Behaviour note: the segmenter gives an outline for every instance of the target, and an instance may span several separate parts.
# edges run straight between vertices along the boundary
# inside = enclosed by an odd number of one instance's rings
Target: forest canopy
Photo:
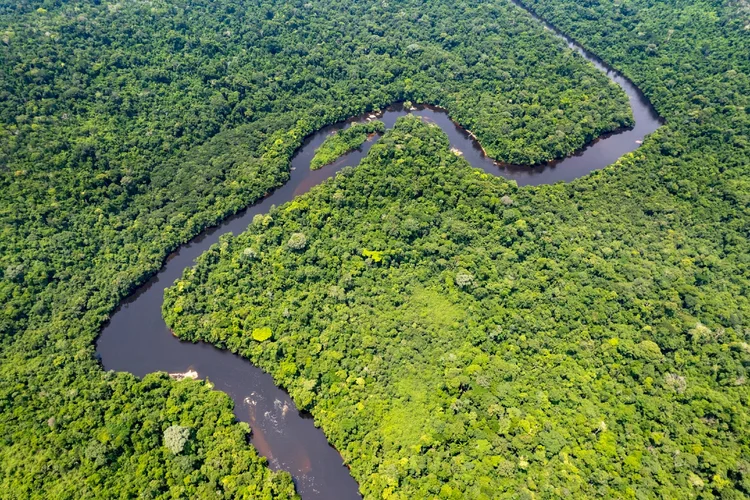
[[[185,275],[191,287],[169,293],[164,315],[185,338],[203,338],[248,356],[290,389],[299,408],[308,408],[346,459],[366,496],[460,496],[575,496],[743,498],[750,494],[747,422],[750,247],[750,78],[747,11],[742,2],[694,1],[527,0],[529,6],[634,80],[668,123],[613,167],[569,184],[524,189],[477,173],[448,151],[441,131],[409,119],[381,140],[363,165],[307,195],[295,211],[272,213],[272,225],[226,240],[228,250],[215,248]],[[306,136],[328,124],[402,100],[440,105],[475,134],[492,157],[512,163],[536,163],[568,154],[603,133],[632,123],[625,94],[517,7],[505,1],[460,2],[411,0],[320,2],[207,0],[103,3],[81,1],[21,0],[0,4],[0,366],[0,486],[10,497],[171,496],[276,498],[295,495],[289,474],[273,472],[246,442],[247,428],[234,422],[229,398],[200,382],[103,372],[95,357],[94,339],[118,303],[159,268],[169,251],[288,180],[290,158]],[[265,244],[263,259],[251,266],[233,262],[242,245],[254,238]],[[205,301],[217,281],[238,292],[223,306]],[[294,313],[268,334],[263,318],[277,318],[286,302]],[[281,262],[290,266],[275,277],[258,272]],[[250,326],[246,332],[231,322],[240,315]],[[253,295],[263,283],[276,293]],[[218,320],[198,321],[210,309]]]
[[[180,281],[183,292],[171,288],[164,306],[165,317],[184,338],[207,340],[246,355],[290,389],[298,405],[310,409],[333,443],[341,449],[366,496],[490,498],[501,492],[510,496],[647,497],[745,498],[750,492],[747,421],[748,404],[750,219],[748,134],[749,52],[743,21],[729,5],[705,3],[651,4],[641,1],[624,6],[539,0],[532,4],[541,14],[617,66],[643,88],[668,124],[612,167],[570,184],[521,189],[471,170],[450,154],[442,133],[418,122],[403,122],[376,145],[362,165],[295,202],[295,210],[273,212],[268,228],[255,227],[215,249]],[[246,322],[278,321],[272,344],[253,344],[236,324],[239,316]],[[305,233],[309,245],[303,254],[272,251],[289,230]],[[236,255],[246,244],[266,251],[252,266],[237,266]],[[225,290],[219,301],[206,302],[207,290]],[[285,271],[268,274],[266,265]]]
[[[674,202],[669,192],[650,185],[649,203],[668,205],[675,217],[658,218],[648,215],[637,190],[621,191],[617,178],[643,171],[653,148],[629,156],[612,168],[572,184],[520,189],[511,183],[474,169],[451,151],[443,131],[416,118],[401,118],[360,164],[269,215],[236,238],[227,237],[202,256],[166,294],[163,310],[168,324],[182,339],[207,341],[247,357],[288,389],[299,407],[310,411],[345,459],[366,498],[496,498],[498,494],[620,498],[638,491],[669,498],[689,496],[698,490],[741,494],[745,489],[747,403],[746,374],[750,353],[744,319],[750,311],[743,253],[715,254],[715,236],[702,229],[708,241],[681,224],[681,214],[693,212],[688,201]],[[261,343],[254,340],[254,327],[274,324],[272,337]],[[295,252],[288,248],[289,235],[305,235],[306,247]],[[718,205],[695,217],[731,212],[739,208]],[[246,247],[257,252],[252,262],[242,257]]]
[[[95,357],[94,339],[118,303],[157,270],[169,252],[204,229],[257,200],[289,178],[289,160],[307,135],[331,123],[405,99],[442,105],[484,140],[498,158],[531,163],[565,155],[602,133],[632,122],[624,93],[516,7],[492,2],[456,6],[453,2],[381,1],[314,2],[206,0],[105,3],[77,1],[23,0],[0,4],[0,73],[0,355],[0,486],[20,497],[151,495],[189,495],[209,489],[214,495],[232,497],[242,492],[260,497],[288,492],[288,474],[252,473],[263,462],[247,444],[227,411],[215,423],[215,433],[233,435],[231,447],[200,433],[203,406],[215,396],[196,390],[187,400],[189,424],[175,421],[174,407],[159,404],[173,383],[156,378],[157,391],[144,391],[130,374],[104,375]],[[195,453],[178,455],[181,473],[170,473],[174,459],[163,445],[163,431],[174,426],[190,427],[202,440]],[[219,457],[210,450],[228,450]]]

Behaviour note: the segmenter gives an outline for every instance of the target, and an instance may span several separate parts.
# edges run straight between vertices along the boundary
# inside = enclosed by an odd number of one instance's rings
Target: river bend
[[[396,104],[381,112],[361,116],[324,128],[307,138],[291,161],[291,175],[289,181],[262,200],[226,220],[220,225],[206,230],[168,256],[161,270],[121,303],[103,329],[97,343],[97,351],[106,370],[128,371],[140,377],[155,371],[177,372],[197,371],[199,378],[209,378],[216,388],[225,392],[234,400],[237,419],[251,424],[251,443],[268,461],[272,469],[288,471],[293,476],[297,490],[304,500],[360,498],[357,484],[343,465],[341,456],[327,441],[322,431],[315,427],[311,416],[298,412],[288,394],[274,385],[272,378],[242,357],[207,344],[183,342],[173,336],[167,328],[161,314],[162,294],[198,257],[227,232],[238,234],[244,231],[254,216],[289,201],[329,178],[344,167],[357,165],[366,155],[374,141],[367,142],[361,147],[320,170],[311,171],[309,167],[314,151],[331,132],[376,116],[391,129],[398,117],[411,113],[438,125],[449,136],[451,147],[459,150],[471,165],[491,174],[516,180],[519,186],[544,184],[572,180],[613,163],[621,156],[637,148],[646,135],[656,130],[663,123],[646,98],[631,82],[570,39],[556,32],[567,44],[618,84],[628,95],[635,122],[635,127],[601,137],[571,156],[549,164],[531,167],[498,164],[486,156],[471,134],[453,122],[444,111],[427,105],[408,110]],[[545,23],[546,29],[555,30]]]

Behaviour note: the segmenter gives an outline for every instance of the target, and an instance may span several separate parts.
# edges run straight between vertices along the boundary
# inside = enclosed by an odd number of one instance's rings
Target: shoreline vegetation
[[[331,284],[291,304],[299,334],[315,340],[302,348],[272,335],[255,355],[288,387],[298,384],[300,407],[322,405],[319,416],[369,497],[424,491],[447,498],[491,496],[501,490],[523,498],[547,495],[743,498],[750,494],[748,446],[748,265],[750,85],[744,20],[730,2],[620,3],[528,0],[533,9],[634,80],[669,122],[619,165],[569,184],[523,189],[469,176],[460,194],[447,181],[465,175],[415,157],[403,158],[431,184],[436,207],[412,206],[395,189],[422,196],[394,172],[394,182],[353,195],[372,198],[383,216],[368,227],[345,227],[358,246],[337,257],[350,266],[339,273],[312,234],[318,223],[351,203],[368,217],[373,208],[334,192],[320,203],[331,211],[313,219],[311,206],[270,221],[270,230],[229,239],[262,238],[270,249],[285,232],[308,232],[308,248],[269,257],[272,262],[292,258],[293,280]],[[93,348],[98,332],[120,300],[159,268],[170,250],[287,181],[289,160],[304,136],[329,123],[401,100],[441,103],[481,139],[501,162],[527,163],[571,153],[591,136],[629,122],[623,97],[514,8],[494,2],[468,6],[451,2],[346,2],[346,8],[312,0],[301,7],[281,2],[241,5],[232,0],[103,4],[75,1],[46,5],[24,0],[0,7],[7,28],[1,33],[4,76],[0,102],[0,303],[0,487],[18,497],[112,496],[296,497],[290,474],[272,471],[247,443],[248,426],[235,423],[231,400],[200,381],[173,382],[165,372],[143,376],[101,371]],[[439,134],[414,126],[423,143],[394,134],[407,150],[453,165],[458,157],[443,155]],[[404,369],[423,341],[442,350],[421,374]],[[235,284],[235,276],[218,276],[228,257],[213,249],[216,265],[200,278]],[[285,316],[263,289],[253,310]],[[478,325],[465,318],[486,300],[497,301]],[[343,340],[358,320],[363,330],[356,353]],[[401,244],[431,235],[439,239],[417,249]],[[384,379],[392,382],[382,398],[371,389]],[[424,399],[423,384],[436,384],[435,399]],[[460,346],[444,330],[465,332]],[[426,275],[440,280],[419,288]],[[409,263],[422,275],[403,274]]]
[[[425,6],[408,0],[373,12],[367,3],[351,2],[349,9],[333,8],[324,2],[308,2],[305,14],[288,4],[240,6],[233,0],[109,5],[74,1],[44,8],[24,0],[0,9],[10,28],[2,32],[5,76],[0,102],[0,214],[4,231],[0,243],[0,323],[0,377],[13,383],[0,384],[1,485],[19,496],[199,496],[203,498],[232,497],[251,490],[253,496],[295,497],[290,474],[271,471],[246,440],[248,427],[234,423],[230,399],[199,381],[173,382],[166,373],[137,378],[127,373],[103,373],[93,346],[101,328],[120,301],[157,271],[170,251],[287,181],[290,160],[305,136],[323,126],[401,100],[445,102],[486,124],[488,138],[501,115],[516,137],[496,146],[497,155],[527,159],[570,152],[590,134],[629,119],[625,94],[606,85],[606,79],[580,61],[566,58],[560,46],[506,5],[464,6],[460,17],[448,2],[429,4],[440,24],[430,27],[412,22]],[[190,443],[175,457],[163,446],[165,429],[190,426]],[[485,104],[460,97],[465,93],[489,99],[498,91],[514,97],[515,103],[498,103],[489,114],[477,118],[470,108]],[[510,80],[496,81],[495,68],[507,67],[530,75],[523,91]],[[490,36],[492,45],[512,49],[476,66]],[[545,139],[558,126],[570,131],[568,142]],[[459,41],[455,34],[475,29],[486,30],[486,36]],[[514,54],[534,52],[544,64],[516,61]],[[567,115],[547,119],[564,99]],[[528,117],[522,99],[535,100]],[[440,29],[454,34],[440,42]],[[352,41],[346,45],[336,43],[343,34]],[[507,33],[489,18],[508,25]]]
[[[290,391],[299,408],[310,411],[350,467],[365,497],[491,498],[495,496],[666,497],[745,498],[750,492],[750,476],[746,454],[750,315],[747,230],[750,213],[748,190],[748,63],[739,25],[719,2],[686,6],[689,12],[640,0],[632,7],[600,5],[585,7],[574,1],[542,0],[531,2],[544,16],[612,61],[645,90],[667,123],[613,167],[568,184],[523,189],[466,168],[437,129],[404,117],[372,149],[360,166],[271,213],[258,225],[215,246],[165,294],[164,317],[182,338],[217,343],[243,354]],[[253,324],[275,324],[273,334],[260,344],[246,334]],[[306,235],[306,249],[288,252],[282,245],[292,232]],[[238,255],[247,246],[258,250],[257,260],[238,263]],[[694,70],[674,79],[686,66]]]
[[[310,164],[311,170],[315,170],[334,162],[343,155],[358,148],[374,134],[381,134],[385,132],[385,126],[383,122],[378,120],[371,120],[363,123],[354,123],[350,126],[342,130],[332,133],[319,147],[315,152]]]

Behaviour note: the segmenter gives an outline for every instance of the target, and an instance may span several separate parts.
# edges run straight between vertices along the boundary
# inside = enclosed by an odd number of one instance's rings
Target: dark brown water
[[[359,498],[357,484],[343,465],[341,455],[329,445],[322,431],[315,427],[311,417],[299,413],[288,395],[274,384],[273,379],[245,359],[207,344],[183,342],[171,335],[162,318],[161,309],[164,289],[170,286],[195,259],[227,232],[239,234],[250,224],[254,215],[267,212],[271,205],[279,205],[289,201],[332,176],[343,167],[357,165],[366,154],[374,141],[317,171],[309,171],[309,164],[315,150],[332,131],[369,117],[365,115],[321,130],[307,139],[291,161],[291,179],[266,198],[214,228],[208,229],[169,256],[159,273],[122,302],[102,331],[96,345],[105,370],[128,371],[138,376],[157,371],[184,372],[190,369],[197,371],[200,378],[207,378],[234,400],[237,419],[250,423],[252,430],[251,442],[273,469],[289,471],[303,500]],[[537,185],[572,180],[609,165],[626,153],[636,149],[645,136],[658,128],[662,122],[648,102],[634,85],[566,38],[567,44],[604,72],[627,92],[635,120],[634,128],[601,138],[576,154],[553,164],[533,167],[498,165],[484,155],[481,148],[467,132],[451,121],[445,111],[423,105],[410,112],[439,125],[450,139],[451,146],[461,151],[470,164],[489,173],[516,180],[519,185]],[[409,113],[397,104],[377,116],[391,128],[398,117]]]

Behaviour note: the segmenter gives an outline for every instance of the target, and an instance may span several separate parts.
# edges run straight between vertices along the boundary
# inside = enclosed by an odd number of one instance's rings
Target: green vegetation
[[[203,261],[184,293],[170,292],[165,312],[182,336],[212,340],[251,357],[291,390],[300,407],[309,408],[349,462],[366,495],[544,495],[735,498],[750,494],[747,419],[749,215],[748,24],[744,3],[535,0],[530,5],[630,76],[650,97],[669,124],[616,166],[573,184],[524,189],[477,174],[448,152],[441,132],[407,119],[375,149],[363,167],[308,195],[297,209],[274,212],[268,230],[258,228],[211,251],[220,262]],[[0,487],[9,497],[280,497],[293,495],[289,475],[270,472],[246,441],[247,427],[233,423],[230,399],[199,382],[103,373],[94,358],[93,339],[118,302],[157,269],[168,251],[287,180],[289,159],[306,135],[336,121],[401,100],[441,105],[476,135],[491,156],[512,163],[535,163],[573,151],[595,136],[631,122],[623,93],[512,5],[498,2],[398,1],[293,2],[208,0],[103,3],[23,0],[0,5],[0,355]],[[207,286],[224,281],[227,307],[205,302]],[[197,321],[215,307],[208,325]],[[266,246],[239,245],[254,238]]]
[[[254,328],[252,331],[252,336],[255,341],[261,342],[271,338],[272,334],[271,328],[267,327],[260,328]]]
[[[750,67],[746,12],[738,4],[713,2],[575,2],[571,0],[535,0],[532,6],[639,83],[668,123],[613,166],[571,183],[522,189],[472,169],[450,152],[442,132],[415,119],[404,119],[375,146],[362,164],[282,208],[238,237],[223,239],[167,293],[163,313],[177,334],[187,339],[202,339],[240,353],[268,371],[289,390],[299,406],[310,410],[333,444],[340,449],[367,498],[596,497],[621,498],[745,498],[750,495],[749,370],[750,362],[750,184]],[[274,323],[274,339],[261,344],[249,340],[249,327]],[[294,252],[283,246],[292,233],[306,234],[305,250]],[[258,258],[250,263],[238,258],[245,247],[257,248]]]
[[[534,162],[573,151],[594,136],[631,121],[624,94],[515,7],[491,2],[457,6],[452,2],[382,1],[240,3],[233,0],[118,2],[23,0],[0,5],[0,246],[0,472],[0,488],[12,496],[50,498],[95,496],[264,496],[290,493],[289,476],[267,472],[232,418],[227,398],[202,389],[178,389],[167,378],[149,377],[141,383],[127,374],[104,374],[94,358],[94,338],[118,302],[157,269],[169,251],[212,224],[256,200],[288,179],[289,159],[306,136],[325,125],[404,99],[443,105],[485,140],[497,157],[514,162]],[[173,425],[189,426],[194,447],[175,456],[164,447],[164,430]],[[186,397],[170,401],[174,390]]]
[[[25,446],[20,424],[4,426],[2,461],[3,498],[152,498],[163,497],[212,499],[246,497],[265,499],[296,496],[290,475],[270,472],[265,463],[247,443],[249,428],[245,423],[233,424],[232,401],[225,394],[212,390],[210,384],[191,380],[175,382],[165,374],[151,374],[140,380],[128,374],[105,373],[89,380],[73,377],[73,372],[61,362],[56,365],[69,385],[56,385],[54,379],[36,387],[34,397],[51,403],[44,420],[25,422],[26,430],[37,427],[44,438],[44,449],[35,450]],[[32,394],[20,395],[24,389],[23,382],[3,380],[3,412],[8,413],[9,394],[32,400]],[[19,480],[29,476],[31,470],[44,475],[35,479]],[[80,352],[77,362],[83,362],[88,353]],[[13,414],[4,416],[5,420],[13,419]]]
[[[429,497],[482,498],[525,494],[626,497],[640,490],[650,496],[678,498],[702,491],[742,492],[746,486],[748,329],[748,241],[730,227],[705,222],[739,215],[747,207],[721,199],[701,202],[674,196],[651,171],[663,168],[655,159],[666,136],[659,136],[612,168],[571,184],[524,189],[473,169],[449,151],[447,139],[439,129],[414,119],[403,119],[374,146],[362,164],[278,210],[240,236],[223,238],[167,292],[163,311],[170,327],[183,339],[208,341],[246,356],[289,389],[298,405],[309,410],[344,457],[367,497],[425,498]],[[263,324],[275,324],[273,339],[259,345],[249,333]],[[291,251],[284,243],[295,232],[304,232],[308,243],[304,252]],[[252,263],[242,259],[242,250],[251,246],[259,252]],[[654,179],[646,187],[631,177]]]
[[[343,155],[360,147],[368,138],[370,134],[385,132],[385,126],[382,121],[376,120],[363,123],[355,123],[343,130],[334,133],[327,138],[316,151],[310,165],[311,169],[315,170],[333,162]]]

